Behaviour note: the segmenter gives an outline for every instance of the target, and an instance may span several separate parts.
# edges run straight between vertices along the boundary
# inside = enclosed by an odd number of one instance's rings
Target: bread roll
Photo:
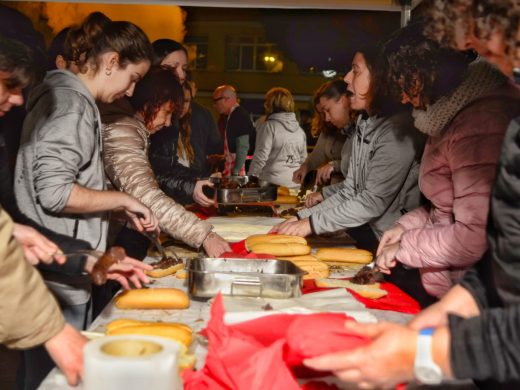
[[[277,195],[280,196],[286,196],[290,195],[290,192],[288,188],[283,186],[279,186],[277,189]]]
[[[327,278],[330,274],[329,268],[327,264],[320,261],[316,261],[300,260],[293,261],[289,260],[299,268],[308,273],[302,277],[305,280],[320,278]]]
[[[258,244],[298,244],[307,245],[307,242],[305,238],[297,236],[278,234],[255,234],[257,235],[252,235],[246,238],[245,242],[246,250],[251,251],[251,247]]]
[[[305,255],[311,253],[311,247],[307,245],[295,243],[286,244],[276,243],[274,244],[258,244],[251,246],[249,250],[254,253],[257,254],[261,253],[266,254],[270,254],[274,256],[290,256]]]
[[[321,248],[316,252],[316,256],[323,261],[328,261],[341,262],[354,263],[367,264],[371,262],[373,257],[372,253],[366,250],[359,249],[353,248]]]
[[[189,307],[190,303],[189,297],[184,291],[173,288],[148,288],[144,289],[138,289],[126,291],[118,295],[115,299],[115,304],[117,308],[122,309],[184,309]]]
[[[297,204],[299,203],[299,199],[297,196],[287,195],[278,195],[276,200],[275,203],[282,204]]]
[[[145,324],[117,327],[111,330],[107,330],[106,335],[129,335],[131,334],[146,335],[162,337],[178,341],[187,347],[191,346],[192,340],[192,331],[186,329],[186,327],[174,324],[162,323],[145,323]]]
[[[175,275],[176,278],[179,279],[186,279],[188,275],[188,271],[185,269],[184,269],[177,271],[177,273]]]
[[[285,256],[277,257],[277,259],[282,260],[295,261],[293,260],[308,261],[320,261],[318,258],[313,255],[303,255],[299,256],[291,256],[283,257]]]
[[[389,293],[387,291],[380,288],[380,284],[378,283],[363,285],[352,283],[346,280],[330,279],[316,279],[315,282],[317,287],[328,288],[346,288],[351,290],[364,297],[372,299],[377,299],[385,296]]]
[[[145,321],[130,319],[126,319],[122,318],[118,319],[112,321],[106,325],[106,331],[109,332],[118,329],[130,326],[144,325],[155,324],[159,322]],[[185,329],[190,332],[193,330],[187,325],[182,323],[172,322],[161,322],[159,323],[175,326],[181,327]]]
[[[151,277],[155,278],[159,278],[174,274],[178,271],[184,268],[184,264],[177,264],[166,268],[156,268],[152,270],[148,271],[149,270],[145,271],[145,274]]]

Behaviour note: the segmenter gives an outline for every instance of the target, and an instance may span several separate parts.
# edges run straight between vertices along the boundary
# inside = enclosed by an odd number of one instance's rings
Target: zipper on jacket
[[[79,221],[77,218],[75,221],[73,232],[73,238],[77,238],[78,231]]]

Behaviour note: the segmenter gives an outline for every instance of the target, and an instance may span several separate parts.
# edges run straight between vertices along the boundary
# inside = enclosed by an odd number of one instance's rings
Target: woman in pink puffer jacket
[[[446,49],[441,49],[433,42],[422,40],[403,45],[389,57],[391,75],[399,87],[403,104],[410,103],[414,106],[415,127],[429,136],[421,163],[419,182],[421,191],[431,205],[408,212],[399,219],[393,228],[384,233],[378,249],[377,265],[383,272],[390,273],[397,261],[408,267],[419,269],[422,284],[428,293],[437,298],[442,297],[466,269],[478,261],[487,248],[485,231],[491,187],[493,182],[503,136],[510,120],[520,112],[520,91],[493,66],[482,60],[471,61],[464,56]]]

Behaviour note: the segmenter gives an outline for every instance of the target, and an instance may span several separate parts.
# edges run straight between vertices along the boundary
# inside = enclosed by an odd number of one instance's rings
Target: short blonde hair
[[[266,93],[264,106],[266,115],[268,116],[274,113],[285,112],[294,112],[294,101],[292,95],[290,91],[284,88],[276,87],[271,89]]]

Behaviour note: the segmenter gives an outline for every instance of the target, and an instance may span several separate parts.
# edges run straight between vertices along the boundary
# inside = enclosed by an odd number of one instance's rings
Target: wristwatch
[[[441,383],[443,377],[441,368],[433,361],[432,354],[432,338],[435,328],[425,328],[419,331],[417,342],[416,354],[414,364],[414,375],[421,383],[430,385]]]

